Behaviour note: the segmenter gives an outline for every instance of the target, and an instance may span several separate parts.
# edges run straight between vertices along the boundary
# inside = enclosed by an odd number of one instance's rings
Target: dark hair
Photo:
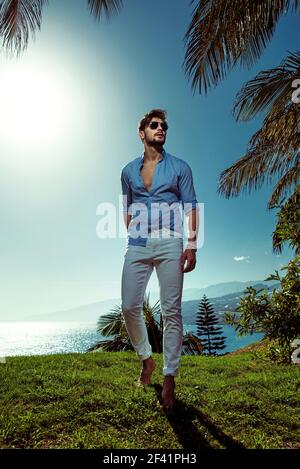
[[[166,122],[167,111],[160,109],[154,109],[150,111],[139,121],[138,126],[138,131],[143,131],[145,128],[151,121],[153,117],[157,117],[163,120],[163,122]]]

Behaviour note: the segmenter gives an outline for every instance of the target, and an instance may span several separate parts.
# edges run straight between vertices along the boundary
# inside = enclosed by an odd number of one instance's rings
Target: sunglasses
[[[164,122],[152,121],[149,125],[149,127],[153,130],[157,129],[160,124],[161,129],[166,132],[168,129],[168,124]]]

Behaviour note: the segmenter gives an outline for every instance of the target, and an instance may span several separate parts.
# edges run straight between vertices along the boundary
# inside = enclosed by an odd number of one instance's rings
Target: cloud
[[[250,256],[234,256],[234,258],[233,259],[238,262],[241,261],[245,261],[249,263]]]

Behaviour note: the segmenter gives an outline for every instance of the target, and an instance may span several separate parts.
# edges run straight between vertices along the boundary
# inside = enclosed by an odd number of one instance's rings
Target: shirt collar
[[[141,166],[144,162],[144,151],[140,157],[139,165]],[[162,157],[158,162],[158,163],[162,161],[163,160],[164,160],[166,153],[165,149],[163,149],[162,152]]]

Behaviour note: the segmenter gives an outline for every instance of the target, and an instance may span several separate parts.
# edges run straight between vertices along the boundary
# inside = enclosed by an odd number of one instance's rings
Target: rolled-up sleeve
[[[130,182],[127,174],[125,168],[123,168],[121,172],[121,176],[122,196],[122,205],[123,209],[122,211],[127,213],[130,214],[130,206],[132,203],[132,193],[130,185]]]
[[[178,187],[180,192],[180,196],[183,206],[184,212],[187,214],[193,209],[197,208],[197,200],[195,191],[193,181],[192,171],[189,165],[185,162],[181,167],[180,175],[178,181]]]

